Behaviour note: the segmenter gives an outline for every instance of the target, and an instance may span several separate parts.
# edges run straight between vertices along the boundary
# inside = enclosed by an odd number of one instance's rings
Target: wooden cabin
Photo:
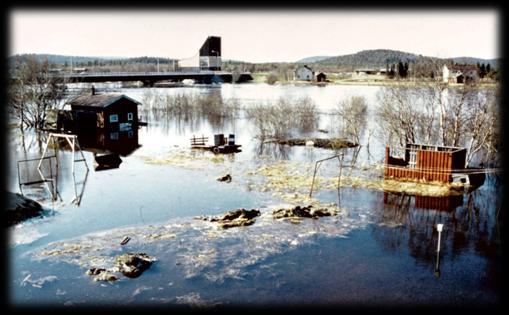
[[[94,94],[90,95],[81,95],[69,101],[69,103],[75,122],[75,126],[77,130],[93,130],[104,129],[110,131],[131,131],[138,127],[138,107],[141,103],[125,95],[111,94]]]
[[[453,173],[459,173],[466,168],[466,149],[463,148],[416,144],[407,144],[404,150],[404,157],[395,157],[391,156],[389,147],[386,147],[385,161],[384,178],[435,181],[449,183],[453,181]]]
[[[326,76],[323,72],[319,72],[316,76],[316,81],[319,82],[326,82],[327,77]]]

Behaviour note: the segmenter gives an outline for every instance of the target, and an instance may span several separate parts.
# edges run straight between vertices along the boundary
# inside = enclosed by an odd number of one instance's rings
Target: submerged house
[[[384,178],[436,181],[446,183],[452,182],[456,174],[461,174],[462,170],[466,170],[466,149],[462,148],[416,144],[407,144],[404,150],[404,157],[394,157],[390,155],[390,148],[386,146]]]
[[[105,129],[111,131],[129,131],[138,128],[138,107],[141,103],[125,95],[111,94],[91,95],[81,95],[73,99],[68,102],[71,108],[72,115],[75,121],[75,127],[77,131],[85,131],[101,129]]]
[[[82,147],[92,148],[117,152],[122,155],[126,155],[139,147],[138,140],[138,127],[140,124],[138,116],[138,107],[141,103],[125,95],[115,94],[91,94],[77,96],[69,101],[70,110],[55,110],[49,111],[45,124],[44,129],[51,132],[74,134],[78,135],[79,141]]]

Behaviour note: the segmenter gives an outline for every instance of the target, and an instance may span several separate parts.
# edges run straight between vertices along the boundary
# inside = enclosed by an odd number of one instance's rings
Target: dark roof
[[[101,94],[97,95],[84,95],[78,96],[68,102],[72,106],[77,106],[100,107],[106,107],[114,103],[123,98],[128,100],[139,105],[142,104],[141,103],[125,95],[113,94]]]
[[[478,70],[477,66],[473,65],[452,65],[448,67],[452,70],[459,71],[464,71],[462,72],[469,71],[476,71]]]

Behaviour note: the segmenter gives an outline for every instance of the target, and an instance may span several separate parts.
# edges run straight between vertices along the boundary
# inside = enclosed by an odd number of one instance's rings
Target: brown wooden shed
[[[460,172],[466,168],[466,148],[464,148],[416,144],[407,144],[404,150],[404,157],[394,157],[390,155],[390,148],[386,146],[384,178],[404,179],[434,181],[449,183],[453,181],[452,174],[456,172]]]
[[[93,95],[81,95],[69,101],[78,130],[103,129],[114,131],[129,131],[138,128],[138,110],[137,106],[142,104],[125,95],[111,94],[95,94]]]

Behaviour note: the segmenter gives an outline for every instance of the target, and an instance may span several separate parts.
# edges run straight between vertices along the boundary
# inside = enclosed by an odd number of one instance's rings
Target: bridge
[[[253,79],[249,72],[235,73],[224,71],[219,71],[201,70],[199,71],[182,71],[160,72],[97,72],[71,73],[55,74],[55,76],[63,78],[67,82],[115,82],[138,81],[142,82],[145,86],[153,86],[156,82],[167,81],[180,82],[187,79],[191,79],[198,83],[241,83],[249,81]]]

